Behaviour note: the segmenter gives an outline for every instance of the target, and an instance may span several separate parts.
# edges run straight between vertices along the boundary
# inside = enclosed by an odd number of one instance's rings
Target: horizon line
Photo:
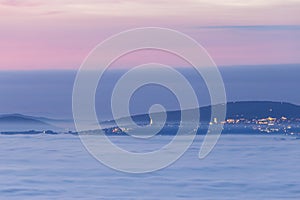
[[[287,65],[288,66],[295,66],[300,65],[300,63],[283,63],[281,64],[250,64],[232,65],[216,65],[219,69],[219,67],[222,68],[241,67],[239,68],[246,67],[258,67],[256,66],[265,67],[275,67]],[[80,70],[80,66],[78,69],[73,69],[65,68],[59,69],[57,68],[53,69],[49,68],[33,69],[23,69],[25,68],[19,69],[0,69],[1,72],[21,72],[40,71],[40,72],[47,71],[54,71],[52,72],[59,71],[76,71]],[[122,67],[118,68],[111,68],[107,70],[114,71],[119,71],[131,69],[130,67]],[[186,69],[193,68],[190,66],[177,66],[172,68],[179,69]],[[89,71],[93,71],[95,70],[91,70]],[[94,69],[97,70],[99,69]]]

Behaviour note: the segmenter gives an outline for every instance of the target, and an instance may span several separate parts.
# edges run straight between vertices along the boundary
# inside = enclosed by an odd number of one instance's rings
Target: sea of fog
[[[0,135],[0,155],[1,159],[0,170],[0,199],[38,199],[90,199],[150,199],[225,199],[232,200],[273,199],[300,199],[300,153],[300,139],[296,136],[272,135],[222,135],[214,150],[203,160],[197,159],[203,136],[197,136],[193,144],[179,160],[167,168],[147,174],[129,174],[115,171],[103,165],[92,157],[85,149],[76,135],[60,134],[58,135]],[[146,145],[141,145],[130,137],[114,136],[113,141],[117,143],[130,146],[142,150],[162,145],[170,140],[172,136],[162,136],[153,142]]]

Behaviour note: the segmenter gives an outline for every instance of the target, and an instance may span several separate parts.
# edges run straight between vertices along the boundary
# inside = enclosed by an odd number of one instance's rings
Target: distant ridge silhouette
[[[300,106],[289,103],[282,102],[262,101],[242,101],[238,102],[228,102],[227,105],[226,119],[233,118],[244,118],[249,120],[254,119],[258,119],[270,117],[279,118],[284,116],[290,119],[300,118]],[[209,122],[211,119],[211,106],[206,106],[198,108],[200,112],[200,122]],[[174,111],[167,111],[167,121],[174,122],[179,122],[180,120],[181,112],[188,112],[188,110],[181,111],[178,110]],[[150,122],[149,114],[140,114],[131,116],[134,121],[138,123],[141,122]],[[126,121],[126,117],[120,119]],[[114,120],[111,120],[110,123],[114,123]],[[221,105],[213,105],[217,107]]]
[[[2,114],[4,115],[0,115],[0,131],[17,131],[36,130],[56,130],[59,128],[47,122],[47,118],[41,118],[19,114]],[[45,119],[43,120],[40,119]]]
[[[226,119],[240,119],[242,118],[247,120],[269,118],[267,117],[278,118],[284,117],[287,118],[293,122],[298,119],[297,123],[299,122],[300,116],[300,106],[289,103],[282,102],[262,101],[242,101],[238,102],[227,102],[227,108]],[[21,131],[36,130],[43,131],[48,130],[59,131],[71,129],[75,126],[71,120],[49,119],[50,118],[29,116],[20,114],[2,114],[0,117],[0,132],[9,131]],[[175,111],[167,111],[167,123],[174,124],[179,124],[181,120],[181,112],[188,112],[192,110],[177,110]],[[200,112],[200,122],[203,126],[211,121],[211,106],[203,106],[205,107],[197,108]],[[122,118],[119,120],[126,122],[129,117],[133,119],[136,123],[142,125],[146,125],[150,124],[150,118],[149,114],[141,114]],[[105,128],[116,127],[115,120],[110,120],[101,122],[101,126]],[[191,118],[187,120],[196,120],[191,117]],[[213,105],[217,107],[221,105],[219,105]],[[155,113],[156,115],[161,113]]]

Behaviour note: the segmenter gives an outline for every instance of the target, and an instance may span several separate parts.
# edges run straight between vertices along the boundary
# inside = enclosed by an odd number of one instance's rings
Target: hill
[[[294,120],[300,117],[300,106],[288,103],[281,102],[261,101],[243,101],[239,102],[228,102],[227,105],[226,119],[232,119],[243,118],[247,120],[267,118],[268,117],[278,118],[285,117],[289,119]],[[200,122],[204,123],[205,122],[209,122],[211,119],[211,106],[203,106],[205,107],[197,108],[200,112]],[[181,116],[181,112],[189,112],[193,110],[186,110],[182,111],[176,110],[178,111],[167,111],[167,122],[174,123],[180,122]],[[138,124],[150,124],[150,119],[149,114],[143,114],[139,115],[134,115],[130,117]],[[105,124],[115,124],[114,120],[113,120],[102,123]],[[128,117],[122,118],[119,120],[124,122],[128,121]],[[156,113],[153,115],[161,115],[161,113]],[[217,107],[221,105],[215,105]],[[191,118],[190,120],[195,120]]]
[[[59,128],[55,126],[44,121],[43,121],[31,116],[27,116],[19,114],[3,114],[5,115],[0,115],[0,131],[18,131],[37,130],[56,130]]]

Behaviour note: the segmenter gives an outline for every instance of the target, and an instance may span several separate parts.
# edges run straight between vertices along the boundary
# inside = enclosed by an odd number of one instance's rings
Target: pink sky
[[[49,1],[39,0],[0,0],[0,69],[5,70],[14,69],[78,69],[83,60],[92,48],[111,35],[127,29],[148,26],[157,26],[175,29],[191,36],[204,46],[218,65],[245,65],[268,64],[300,63],[300,2],[296,0],[270,0],[266,1],[256,0],[249,1],[239,0],[181,0],[177,1],[157,0],[150,1],[142,0],[99,0],[53,0]],[[171,58],[165,55],[149,54],[148,57],[159,57],[158,61]],[[133,57],[123,60],[125,66],[131,64]],[[139,58],[147,56],[136,56],[135,59]]]

